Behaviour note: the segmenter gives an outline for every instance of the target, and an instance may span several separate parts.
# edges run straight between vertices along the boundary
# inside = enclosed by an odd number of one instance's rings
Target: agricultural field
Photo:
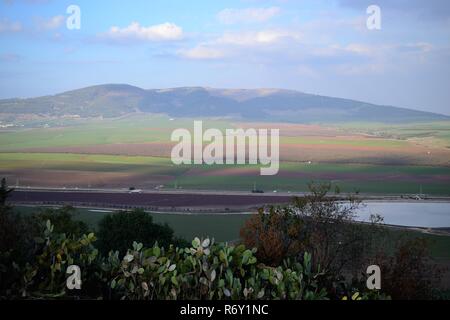
[[[349,123],[339,129],[344,130],[349,130],[355,132],[359,132],[383,138],[402,140],[407,140],[414,143],[430,146],[450,148],[450,128],[448,122],[433,122],[431,123],[417,123],[413,124],[391,125],[367,123]]]
[[[225,120],[209,120],[204,122],[204,128],[276,128],[280,129],[280,170],[277,176],[259,176],[259,166],[249,165],[205,166],[174,166],[170,159],[170,152],[175,143],[170,141],[171,132],[177,128],[193,129],[193,119],[173,119],[160,115],[143,115],[110,120],[90,120],[85,123],[74,121],[71,125],[21,129],[0,132],[0,176],[7,177],[11,185],[26,186],[96,188],[195,189],[218,190],[239,190],[248,191],[256,187],[267,192],[278,191],[305,192],[310,181],[327,181],[339,185],[343,191],[382,194],[411,194],[450,195],[450,123],[442,122],[425,124],[389,126],[381,124],[310,125],[269,123],[242,123]]]

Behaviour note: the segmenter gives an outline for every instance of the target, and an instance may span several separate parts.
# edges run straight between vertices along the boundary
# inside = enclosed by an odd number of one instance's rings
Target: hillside
[[[0,120],[17,118],[27,116],[58,117],[68,116],[84,118],[95,117],[111,118],[137,112],[152,113],[163,113],[173,117],[230,117],[250,121],[275,121],[305,123],[318,122],[322,123],[355,121],[397,123],[448,120],[450,117],[438,114],[388,106],[381,106],[358,101],[308,94],[296,91],[273,89],[255,89],[251,90],[237,89],[219,89],[196,87],[145,90],[134,86],[117,84],[109,84],[89,87],[62,93],[56,95],[25,99],[12,99],[0,100]]]

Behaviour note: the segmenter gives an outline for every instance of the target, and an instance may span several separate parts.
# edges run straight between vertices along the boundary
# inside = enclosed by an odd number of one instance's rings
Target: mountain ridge
[[[230,117],[243,120],[254,121],[275,121],[305,123],[318,122],[351,122],[355,121],[374,122],[414,122],[450,120],[450,116],[429,112],[391,106],[378,105],[355,100],[310,94],[293,90],[270,88],[248,89],[225,89],[205,87],[181,87],[161,89],[144,89],[126,84],[104,84],[72,90],[57,94],[39,97],[22,99],[17,98],[0,100],[0,114],[11,116],[29,114],[34,115],[58,117],[67,116],[76,116],[82,118],[99,117],[110,118],[138,112],[151,113],[162,113],[174,117]]]

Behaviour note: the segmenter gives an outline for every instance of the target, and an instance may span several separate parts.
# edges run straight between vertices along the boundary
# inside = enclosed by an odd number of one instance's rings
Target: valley
[[[8,178],[9,184],[24,187],[109,188],[126,189],[132,187],[150,190],[190,190],[226,190],[249,191],[256,187],[267,192],[305,192],[310,181],[332,182],[346,192],[358,192],[370,194],[409,194],[450,195],[450,140],[448,135],[450,123],[440,122],[414,125],[357,124],[353,123],[340,125],[245,122],[226,119],[205,119],[204,128],[269,128],[280,128],[280,172],[274,177],[259,176],[259,165],[174,165],[170,159],[171,150],[176,143],[170,141],[171,132],[178,128],[192,128],[193,118],[172,118],[162,115],[132,115],[118,119],[89,120],[86,124],[75,121],[69,124],[45,128],[11,129],[0,131],[0,175]]]

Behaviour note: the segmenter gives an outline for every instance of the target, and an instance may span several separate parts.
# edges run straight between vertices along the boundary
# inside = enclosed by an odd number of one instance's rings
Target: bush
[[[54,298],[67,297],[73,294],[79,295],[82,294],[92,297],[96,294],[100,294],[101,290],[96,288],[102,285],[99,279],[99,271],[98,266],[100,262],[98,251],[92,244],[96,239],[93,233],[76,238],[75,236],[69,237],[64,234],[54,232],[54,225],[48,220],[45,226],[43,236],[36,238],[36,242],[40,247],[34,261],[26,265],[24,279],[20,293],[22,297],[45,298]],[[67,268],[71,265],[77,265],[83,270],[82,275],[83,291],[79,292],[75,291],[71,292],[66,288]]]
[[[36,229],[40,230],[42,225],[44,225],[49,219],[54,227],[54,233],[64,233],[69,236],[79,237],[89,232],[89,229],[85,222],[74,220],[75,214],[75,208],[68,206],[58,209],[45,209],[38,213],[33,214],[31,219],[33,222],[39,224]]]
[[[284,259],[280,265],[270,266],[260,263],[255,255],[257,249],[248,249],[243,245],[232,245],[217,243],[209,239],[194,239],[189,247],[159,246],[157,243],[150,247],[146,247],[141,243],[133,242],[132,247],[121,256],[118,251],[111,251],[104,257],[95,247],[96,236],[92,233],[78,237],[57,233],[51,222],[47,221],[40,236],[35,239],[36,253],[31,260],[21,266],[13,262],[12,268],[16,276],[9,286],[0,292],[0,299],[118,299],[137,300],[154,299],[158,300],[177,299],[197,300],[202,299],[242,299],[257,300],[288,299],[311,300],[336,298],[333,292],[329,291],[319,283],[324,272],[312,265],[312,256],[305,252],[300,259]],[[71,264],[81,267],[82,290],[69,291],[66,287],[67,269]],[[379,299],[385,296],[358,289],[358,299]],[[352,298],[356,297],[353,291],[347,290]]]
[[[313,265],[327,271],[326,276],[329,285],[340,278],[344,270],[351,272],[355,276],[359,273],[363,265],[366,265],[371,253],[375,252],[375,238],[379,238],[378,234],[381,234],[383,229],[378,226],[379,220],[375,219],[372,225],[364,225],[355,222],[356,212],[361,205],[360,201],[352,197],[338,198],[338,190],[334,196],[329,195],[331,184],[319,185],[310,184],[311,193],[300,198],[295,198],[291,206],[281,207],[270,207],[262,209],[245,224],[240,233],[243,243],[247,246],[256,247],[258,259],[267,264],[277,264],[286,257],[301,258],[304,252],[310,252],[313,257]]]
[[[287,257],[295,257],[304,249],[303,242],[300,238],[303,222],[299,219],[287,208],[277,208],[271,207],[265,213],[264,209],[260,209],[257,214],[248,219],[240,231],[240,236],[244,244],[248,247],[257,248],[257,256],[259,260],[269,265],[278,265]]]
[[[131,300],[152,299],[162,300],[175,299],[326,299],[326,291],[318,287],[316,279],[319,273],[311,267],[311,255],[305,254],[302,262],[284,261],[282,265],[277,267],[269,267],[258,263],[253,250],[246,249],[244,245],[230,246],[226,244],[216,244],[208,239],[193,239],[191,247],[181,248],[169,246],[167,250],[157,244],[150,248],[145,248],[142,244],[134,242],[133,249],[127,251],[124,257],[120,260],[118,251],[110,252],[106,258],[102,257],[93,245],[96,239],[94,234],[84,235],[79,238],[69,238],[64,234],[55,234],[53,225],[48,220],[41,238],[37,239],[39,251],[34,260],[21,267],[16,267],[19,277],[6,294],[2,292],[3,298],[44,299],[68,299],[72,298],[93,299],[127,299]],[[67,268],[72,264],[80,266],[82,273],[82,291],[70,291],[66,288]]]
[[[152,246],[157,241],[162,245],[167,246],[173,242],[173,230],[167,225],[162,225],[153,223],[153,219],[151,215],[141,210],[136,210],[132,211],[127,211],[119,212],[107,215],[101,220],[99,224],[98,237],[99,241],[98,246],[101,252],[106,255],[110,250],[118,250],[121,255],[125,254],[127,249],[131,247],[134,241],[142,243],[146,246]]]
[[[88,227],[72,220],[72,209],[48,210],[25,219],[15,214],[10,207],[0,203],[0,299],[99,299],[234,299],[336,299],[359,300],[389,298],[384,293],[390,294],[394,299],[417,299],[446,298],[446,292],[436,293],[442,271],[430,264],[426,240],[417,239],[400,242],[394,255],[379,254],[369,262],[381,266],[383,292],[366,290],[364,281],[355,277],[351,284],[342,280],[342,268],[360,264],[374,249],[372,232],[379,229],[352,222],[354,205],[344,206],[335,198],[325,197],[330,187],[315,189],[308,197],[296,199],[293,205],[285,208],[271,207],[267,210],[262,209],[240,230],[245,245],[216,244],[209,239],[194,239],[190,245],[173,238],[173,231],[166,225],[154,224],[151,216],[141,211],[115,213],[104,218],[100,224],[101,253],[96,247],[95,233],[84,234]],[[71,265],[78,265],[82,272],[82,291],[70,291],[66,288],[67,268]]]
[[[253,250],[246,249],[244,245],[236,246],[230,246],[226,244],[215,244],[208,239],[202,240],[195,238],[190,248],[176,248],[171,245],[167,251],[157,245],[145,250],[141,244],[134,243],[133,250],[130,250],[120,263],[119,272],[111,281],[110,286],[121,299],[156,299],[160,300],[177,299],[185,300],[232,299],[322,299],[326,298],[326,291],[317,287],[316,279],[319,271],[313,271],[311,264],[311,256],[306,253],[302,262],[285,261],[283,265],[276,267],[269,267],[258,263]]]
[[[4,288],[11,287],[8,283],[16,281],[17,267],[26,265],[26,263],[34,259],[35,256],[40,253],[39,250],[40,245],[36,240],[41,238],[43,229],[49,219],[52,221],[54,232],[65,236],[68,238],[81,236],[87,234],[88,228],[83,222],[73,221],[73,208],[68,207],[60,209],[47,209],[29,216],[25,217],[14,212],[12,208],[8,206],[0,206],[0,291]]]
[[[12,208],[6,204],[6,200],[13,190],[7,188],[5,179],[1,179],[0,192],[0,251],[4,256],[14,256],[14,260],[21,260],[23,255],[23,251],[26,251],[24,247],[26,244],[27,227],[28,227],[24,219],[19,215],[13,212]]]
[[[254,255],[256,250],[246,249],[244,245],[232,246],[221,243],[217,244],[208,239],[193,239],[191,247],[177,248],[171,245],[167,250],[157,244],[147,249],[140,243],[133,242],[133,249],[127,251],[121,259],[118,251],[110,252],[106,258],[102,257],[94,246],[96,238],[93,233],[76,238],[56,233],[51,222],[47,221],[43,235],[36,239],[39,250],[34,259],[22,267],[15,266],[18,277],[9,289],[1,292],[1,297],[9,299],[17,298],[32,299],[69,299],[73,298],[104,299],[128,299],[132,300],[149,299],[285,299],[326,299],[326,291],[318,287],[317,280],[319,273],[311,267],[311,255],[305,254],[301,262],[285,261],[279,267],[269,267],[259,263]],[[69,265],[78,265],[82,272],[82,291],[69,291],[66,287],[67,269]]]
[[[428,249],[430,245],[426,239],[418,238],[412,239],[400,240],[393,256],[389,256],[384,253],[380,253],[375,260],[381,269],[383,290],[389,294],[394,300],[426,300],[433,299],[436,289],[440,286],[443,270],[432,264]]]
[[[18,273],[15,267],[17,264],[23,265],[34,256],[34,244],[31,229],[28,221],[12,211],[12,208],[0,205],[0,292],[7,294],[10,289],[12,288],[13,284],[20,280],[20,273]]]

